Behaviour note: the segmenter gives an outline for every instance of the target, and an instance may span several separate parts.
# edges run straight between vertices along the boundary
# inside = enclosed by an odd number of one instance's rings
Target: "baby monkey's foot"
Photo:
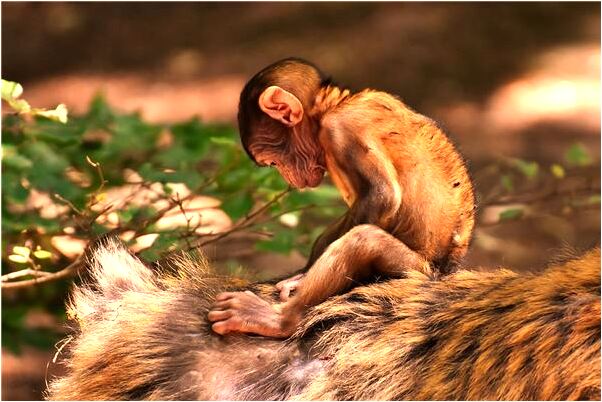
[[[219,294],[216,298],[216,302],[208,314],[209,321],[213,322],[212,329],[217,333],[223,335],[232,332],[236,332],[249,333],[278,338],[285,338],[289,336],[293,333],[296,326],[282,314],[281,305],[273,305],[262,299],[250,291],[243,292],[227,292]]]

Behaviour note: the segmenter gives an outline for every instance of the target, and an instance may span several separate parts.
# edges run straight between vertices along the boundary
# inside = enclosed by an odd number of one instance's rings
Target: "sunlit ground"
[[[537,57],[529,71],[496,89],[483,104],[464,103],[445,107],[441,112],[442,120],[466,139],[462,145],[471,147],[471,136],[487,135],[492,141],[497,153],[511,153],[512,149],[503,149],[511,144],[506,137],[511,136],[518,137],[522,131],[539,124],[555,125],[565,128],[568,133],[575,130],[599,137],[600,125],[600,50],[599,44],[559,47]],[[600,151],[597,147],[590,150],[598,155]]]
[[[486,112],[486,120],[501,130],[516,131],[542,121],[559,122],[594,131],[600,131],[600,48],[596,45],[558,48],[547,53],[537,59],[533,70],[500,88],[490,97]]]

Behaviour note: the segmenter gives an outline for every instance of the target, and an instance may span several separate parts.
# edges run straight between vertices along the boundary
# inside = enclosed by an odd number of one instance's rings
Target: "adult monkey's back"
[[[410,273],[408,278],[360,287],[312,308],[295,336],[285,342],[244,336],[221,337],[211,332],[205,315],[217,291],[250,289],[266,296],[275,292],[272,285],[240,285],[240,281],[216,277],[204,264],[182,258],[173,262],[180,274],[153,273],[116,243],[109,242],[95,251],[89,268],[93,278],[87,285],[75,287],[69,313],[76,318],[80,328],[63,352],[67,375],[50,383],[49,399],[99,399],[110,400],[137,399],[339,399],[350,400],[373,399],[477,399],[488,400],[531,399],[600,399],[600,250],[593,250],[577,259],[551,267],[536,275],[500,270],[490,273],[461,271],[440,281],[431,281],[419,272]]]

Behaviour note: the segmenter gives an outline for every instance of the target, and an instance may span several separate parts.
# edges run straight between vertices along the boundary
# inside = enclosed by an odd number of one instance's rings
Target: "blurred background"
[[[259,175],[239,149],[235,129],[238,95],[246,80],[265,65],[290,55],[312,60],[339,83],[355,90],[370,87],[394,93],[417,111],[435,119],[452,138],[468,162],[479,197],[479,221],[467,265],[478,269],[505,266],[522,270],[539,270],[554,258],[600,244],[600,3],[34,3],[2,3],[2,78],[23,84],[23,97],[34,107],[52,108],[65,103],[71,116],[68,124],[17,118],[3,102],[3,214],[2,275],[30,268],[56,272],[76,259],[92,236],[117,228],[134,249],[150,261],[164,256],[161,251],[201,246],[219,268],[259,277],[281,275],[302,266],[311,241],[343,208],[331,186],[274,200],[285,187],[272,173]],[[51,361],[56,351],[54,343],[65,335],[63,305],[69,279],[34,286],[2,289],[2,399],[40,399],[47,379],[62,369]],[[180,211],[204,211],[204,220],[191,229],[191,220],[169,216],[170,206]],[[231,236],[194,243],[209,234],[226,232],[239,227]],[[88,156],[104,168],[103,175],[84,157]],[[178,238],[163,235],[177,227]],[[256,218],[265,213],[273,216],[258,223]]]

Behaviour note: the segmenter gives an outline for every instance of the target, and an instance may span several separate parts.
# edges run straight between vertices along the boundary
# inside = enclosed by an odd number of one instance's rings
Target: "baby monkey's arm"
[[[385,277],[402,278],[405,272],[416,270],[432,276],[430,265],[424,258],[388,233],[374,225],[361,225],[355,227],[331,244],[302,279],[297,294],[284,303],[271,304],[250,292],[229,292],[218,295],[216,302],[208,316],[209,320],[213,322],[212,329],[222,335],[231,332],[244,332],[279,338],[285,338],[293,334],[308,308],[321,303],[331,296],[345,292],[363,279],[380,274]]]

